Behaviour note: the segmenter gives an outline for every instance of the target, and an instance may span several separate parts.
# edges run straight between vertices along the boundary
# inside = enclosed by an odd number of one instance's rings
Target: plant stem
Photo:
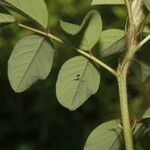
[[[129,58],[127,56],[123,64],[118,68],[118,72],[119,74],[117,78],[118,79],[119,91],[120,101],[120,105],[122,120],[123,129],[124,137],[125,144],[126,150],[133,150],[133,141],[131,125],[130,120],[129,109],[128,102],[127,85],[127,75],[130,64]],[[132,58],[133,54],[132,56],[132,53],[130,57]]]
[[[89,52],[78,48],[76,48],[74,47],[63,40],[50,33],[47,33],[43,31],[38,30],[20,23],[16,23],[18,26],[33,32],[35,32],[39,34],[43,35],[49,38],[53,39],[53,40],[63,44],[69,45],[70,46],[78,52],[84,56],[92,60],[96,63],[103,67],[104,68],[108,71],[115,76],[119,75],[118,74],[117,71],[112,68],[106,64],[95,57],[96,56],[91,55],[91,53],[87,53]]]
[[[137,52],[144,44],[150,40],[150,34],[145,38],[135,47],[134,51]]]
[[[124,137],[125,144],[126,150],[133,150],[133,138],[131,124],[129,110],[128,102],[127,85],[127,76],[129,68],[131,64],[131,60],[134,59],[134,56],[136,52],[145,42],[149,40],[150,37],[149,36],[146,38],[141,42],[138,41],[142,26],[143,21],[145,17],[144,18],[143,4],[143,0],[132,0],[132,2],[128,0],[125,0],[126,5],[127,7],[129,19],[129,23],[127,33],[127,38],[126,42],[127,46],[126,50],[126,54],[121,64],[119,64],[118,69],[118,74],[119,74],[117,78],[118,80],[119,89],[120,103],[121,112],[123,129]]]
[[[129,20],[130,25],[132,25],[133,21],[132,11],[131,7],[130,0],[124,0],[127,8]]]
[[[119,78],[118,76],[118,80],[120,97],[121,102],[120,100],[121,112],[121,116],[125,116],[123,117],[122,118],[123,130],[124,134],[125,144],[126,150],[133,150],[133,140],[131,128],[130,121],[129,113],[127,97],[127,91],[126,78],[123,73]]]

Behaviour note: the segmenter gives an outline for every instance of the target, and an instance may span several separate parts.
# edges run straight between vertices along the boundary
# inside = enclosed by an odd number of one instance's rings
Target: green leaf
[[[45,28],[48,26],[48,13],[46,5],[44,0],[4,0],[19,10],[23,13],[39,23],[39,24]]]
[[[140,137],[141,128],[143,130],[144,129],[145,130],[146,129],[144,125],[144,122],[140,123],[138,123],[135,128],[134,130],[134,134],[137,139],[138,137],[139,135]],[[142,119],[150,119],[150,106],[146,111],[142,117]]]
[[[53,47],[50,44],[45,38],[37,35],[31,35],[33,36],[28,36],[22,39],[16,44],[8,62],[8,74],[9,80],[13,89],[17,92],[23,92],[38,80],[40,79],[44,80],[48,75],[49,74],[52,67],[52,66],[54,51]]]
[[[56,85],[56,94],[59,102],[65,107],[71,110],[75,110],[76,109],[84,103],[90,96],[95,94],[97,91],[99,87],[100,81],[100,75],[98,71],[95,68],[89,61],[89,60],[82,56],[77,56],[67,61],[62,67],[59,73],[58,78]]]
[[[143,121],[137,124],[136,125],[134,129],[134,133],[133,131],[134,135],[134,141],[137,142],[141,141],[141,138],[145,137],[146,134],[149,133],[150,129],[150,107],[149,107],[144,114],[142,118],[143,119],[145,119]]]
[[[150,120],[150,107],[149,107],[144,114],[142,118],[144,119],[148,119],[149,118]]]
[[[60,20],[60,25],[63,30],[67,33],[74,35],[77,34],[80,30],[80,26],[75,24],[70,23]]]
[[[145,5],[150,12],[150,0],[144,0]]]
[[[12,7],[12,5],[8,4],[6,1],[2,0],[0,2],[0,4],[3,8],[7,10],[6,6],[7,7]]]
[[[78,47],[84,50],[91,50],[96,43],[98,42],[102,29],[102,20],[100,15],[98,11],[94,10],[93,10],[89,12],[84,19],[81,25],[79,26],[75,24],[68,23],[63,21],[60,22],[60,24],[63,30],[68,33],[76,36],[79,42],[80,41],[81,41],[79,45],[81,45]],[[82,40],[79,40],[80,39]]]
[[[107,30],[104,30],[101,35],[100,37],[99,44],[100,42],[100,47],[101,55],[104,57],[114,54],[118,52],[120,52],[124,50],[125,45],[125,41],[124,36],[125,38],[125,32],[123,30],[117,29],[111,29]]]
[[[92,5],[107,5],[116,4],[114,5],[118,4],[116,5],[122,4],[120,5],[124,4],[124,0],[92,0]]]
[[[140,64],[136,64],[133,66],[133,70],[137,79],[140,81],[145,82],[147,79],[148,81],[148,79],[150,76],[150,66],[143,62],[140,62]]]
[[[145,149],[142,144],[141,142],[144,140],[144,142],[146,138],[147,139],[149,134],[150,128],[150,123],[149,122],[145,122],[143,123],[138,123],[135,128],[134,131],[134,141],[135,149],[139,150],[144,150]],[[140,146],[140,149],[138,147],[136,146]]]
[[[109,121],[102,124],[95,129],[94,130],[89,136],[85,145],[84,150],[111,150],[114,144],[118,139],[121,133],[121,128],[119,127],[119,123],[115,120],[111,120],[113,121]],[[115,145],[116,147],[118,146],[116,145]]]
[[[146,25],[143,30],[142,34],[147,34],[143,37],[145,37],[150,34],[150,27],[147,25]]]
[[[12,16],[8,14],[2,13],[0,13],[0,23],[11,23],[15,22],[15,18]]]
[[[99,12],[95,11],[91,11],[90,14],[89,12],[85,19],[85,23],[87,19],[87,25],[86,22],[84,27],[83,25],[83,31],[84,29],[82,39],[80,44],[80,48],[84,50],[91,50],[93,47],[98,41],[99,40],[102,29],[102,20],[100,15]]]

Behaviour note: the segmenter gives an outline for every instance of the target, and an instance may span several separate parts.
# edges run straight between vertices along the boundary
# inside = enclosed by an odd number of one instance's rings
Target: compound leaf
[[[59,102],[65,107],[71,110],[75,110],[76,109],[80,106],[92,95],[96,93],[99,87],[100,81],[100,75],[98,71],[95,68],[89,61],[89,60],[82,56],[77,56],[67,61],[62,67],[59,73],[56,85],[56,94]]]
[[[84,150],[111,150],[114,144],[118,139],[121,133],[121,128],[119,127],[119,123],[115,120],[111,120],[113,121],[109,121],[102,124],[92,131],[92,132],[89,136],[85,145]],[[118,142],[119,146],[115,145],[116,149],[118,147],[120,147],[120,142],[119,144]]]
[[[45,28],[47,27],[48,23],[48,11],[44,0],[4,0],[13,6],[17,9],[21,11],[23,13],[39,23],[39,24]]]
[[[36,35],[31,35],[33,36],[28,36],[22,39],[16,44],[8,62],[8,74],[9,80],[13,89],[17,92],[23,92],[38,80],[41,79],[45,79],[48,75],[51,69],[53,60],[54,50],[53,48],[47,40],[43,37]]]

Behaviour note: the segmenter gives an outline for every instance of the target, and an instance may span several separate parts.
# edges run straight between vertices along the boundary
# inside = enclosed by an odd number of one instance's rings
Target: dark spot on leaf
[[[79,79],[81,78],[77,78],[73,80],[78,81],[81,80]]]
[[[76,77],[79,78],[80,76],[80,74],[77,74]]]

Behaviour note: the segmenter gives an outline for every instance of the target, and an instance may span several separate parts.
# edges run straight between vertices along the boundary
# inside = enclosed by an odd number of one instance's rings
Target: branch
[[[137,52],[144,44],[150,40],[150,34],[140,42],[134,49],[135,52]]]
[[[94,56],[87,52],[81,49],[73,47],[72,45],[71,47],[84,56],[88,58],[101,66],[107,70],[112,74],[115,76],[119,76],[118,75],[117,71],[112,68],[103,62],[98,59]],[[35,32],[41,35],[43,35],[52,39],[55,41],[59,42],[60,43],[68,45],[68,43],[61,39],[50,33],[47,33],[43,31],[38,30],[20,23],[16,23],[18,26],[33,32]]]

